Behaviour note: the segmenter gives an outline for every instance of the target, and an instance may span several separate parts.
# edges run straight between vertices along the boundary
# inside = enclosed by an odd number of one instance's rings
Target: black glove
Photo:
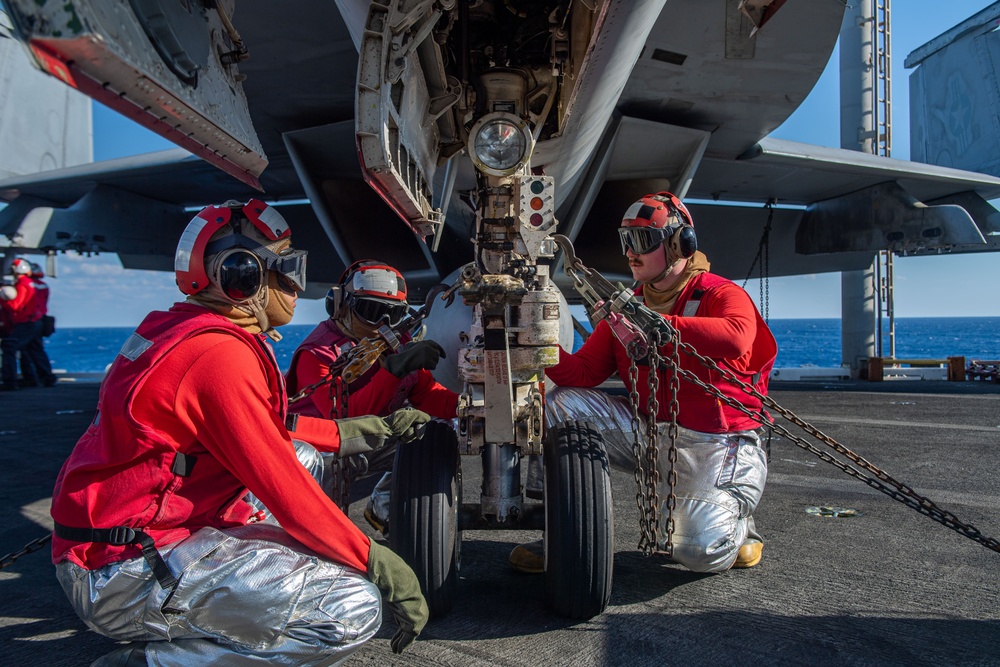
[[[402,653],[418,636],[428,621],[429,609],[420,589],[419,583],[413,570],[393,551],[372,541],[370,545],[367,577],[383,592],[383,599],[395,618],[398,628],[390,643],[394,653]]]
[[[446,357],[444,349],[436,342],[432,340],[423,340],[409,343],[394,354],[385,355],[384,360],[385,368],[394,376],[401,378],[414,371],[421,369],[434,370],[440,359]]]

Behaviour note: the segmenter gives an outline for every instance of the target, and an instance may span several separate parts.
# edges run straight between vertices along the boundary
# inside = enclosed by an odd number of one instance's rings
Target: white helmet
[[[11,270],[14,275],[30,275],[32,272],[32,268],[30,262],[23,258],[16,258],[11,265]]]

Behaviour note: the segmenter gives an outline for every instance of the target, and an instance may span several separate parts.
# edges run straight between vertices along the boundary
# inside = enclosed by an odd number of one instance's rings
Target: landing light
[[[483,116],[473,127],[470,133],[469,152],[477,168],[491,175],[502,176],[514,173],[528,161],[533,147],[533,140],[526,122],[516,115],[500,112],[495,112]]]

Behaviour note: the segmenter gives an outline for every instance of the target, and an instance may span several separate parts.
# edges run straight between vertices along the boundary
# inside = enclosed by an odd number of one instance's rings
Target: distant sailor
[[[26,387],[53,386],[57,380],[51,371],[51,364],[44,347],[44,339],[54,333],[54,318],[48,314],[48,303],[50,294],[49,285],[44,281],[45,274],[39,263],[31,262],[31,278],[34,289],[34,307],[42,324],[35,339],[29,343],[20,358],[21,373],[22,377],[21,385]],[[38,368],[32,359],[44,357],[45,363],[43,368]],[[47,378],[43,369],[49,368]]]
[[[12,292],[6,289],[0,293],[0,305],[6,312],[4,318],[10,322],[9,331],[0,344],[2,351],[2,384],[0,390],[9,391],[18,389],[17,368],[18,355],[27,356],[37,373],[37,380],[50,387],[57,381],[51,370],[51,365],[42,343],[42,322],[43,310],[36,286],[32,278],[32,268],[27,259],[16,258],[11,266],[11,271],[15,279]],[[47,286],[45,299],[47,303]]]
[[[709,261],[698,249],[692,218],[684,204],[669,191],[644,196],[626,211],[618,232],[633,278],[642,284],[637,293],[649,308],[663,315],[680,333],[680,338],[766,395],[767,376],[778,350],[775,340],[746,292],[730,281],[709,272]],[[742,412],[727,405],[688,380],[680,380],[678,392],[677,483],[675,489],[673,560],[696,572],[718,572],[734,567],[753,567],[760,562],[763,544],[752,516],[763,491],[767,473],[767,457],[757,430],[761,425]],[[546,394],[546,419],[549,424],[578,419],[593,422],[602,432],[612,465],[632,473],[634,469],[632,413],[628,398],[585,388],[599,385],[617,372],[631,391],[628,355],[606,321],[601,321],[581,348],[573,355],[561,350],[559,363],[545,372],[557,386]],[[686,354],[680,354],[680,366],[753,411],[762,404]],[[659,462],[666,461],[668,423],[672,414],[668,390],[671,372],[665,367],[659,371]],[[523,572],[542,572],[541,542],[516,547],[511,554],[511,564]],[[636,383],[639,413],[647,414],[649,366],[639,361]],[[659,495],[665,501],[667,489],[661,464]]]
[[[78,615],[94,630],[113,639],[131,642],[92,664],[97,665],[329,665],[339,663],[371,638],[380,627],[383,598],[399,625],[390,645],[399,653],[423,630],[429,612],[412,569],[390,550],[372,542],[321,492],[318,450],[294,437],[307,439],[323,450],[350,455],[409,439],[428,416],[415,410],[335,421],[299,417],[292,434],[286,424],[285,386],[267,338],[280,338],[274,328],[291,321],[298,292],[305,287],[305,252],[292,249],[289,226],[275,209],[258,200],[205,207],[190,223],[180,239],[174,263],[179,288],[190,297],[165,312],[151,312],[126,342],[108,372],[101,389],[97,414],[62,468],[55,487],[51,512],[56,525],[52,551],[58,578]],[[259,511],[246,501],[248,488],[267,509]]]
[[[335,287],[327,294],[326,307],[329,318],[317,326],[295,351],[287,375],[288,391],[291,396],[328,378],[332,364],[362,339],[376,336],[379,326],[397,327],[409,310],[405,280],[397,269],[376,260],[359,260],[348,267]],[[457,394],[435,381],[431,373],[445,353],[439,344],[430,340],[410,341],[408,333],[401,332],[403,346],[397,353],[385,352],[379,362],[347,387],[347,416],[368,414],[385,415],[406,405],[410,405],[435,417],[449,419],[456,417]],[[338,414],[334,399],[335,384],[327,383],[290,406],[290,412],[329,419]],[[391,477],[387,472],[376,486],[365,510],[365,517],[379,532],[387,533]],[[394,449],[384,449],[375,457],[369,456],[365,466],[368,472],[391,471]]]

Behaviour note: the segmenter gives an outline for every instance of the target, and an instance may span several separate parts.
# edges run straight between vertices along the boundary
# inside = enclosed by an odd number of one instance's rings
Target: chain
[[[675,491],[677,483],[677,475],[676,466],[678,458],[678,452],[676,444],[678,433],[677,417],[680,410],[678,395],[680,382],[677,372],[672,370],[669,382],[670,410],[670,422],[668,428],[668,434],[670,445],[668,451],[668,466],[667,476],[669,493],[667,501],[666,544],[666,553],[668,557],[672,556],[672,539],[675,526],[673,518],[673,512],[676,507],[676,498]],[[679,368],[679,349],[677,343],[680,343],[679,333],[672,340],[670,361],[672,368]],[[662,335],[658,332],[653,338],[657,348],[662,345]]]
[[[646,418],[647,422],[647,438],[645,452],[645,462],[647,469],[647,503],[645,511],[648,515],[648,522],[653,532],[653,541],[649,555],[659,552],[660,514],[660,502],[658,491],[660,478],[658,462],[659,425],[657,419],[660,409],[659,401],[660,381],[657,369],[661,366],[659,348],[661,343],[658,335],[650,337],[649,345],[647,383],[648,393]],[[672,485],[669,492],[666,523],[667,527],[666,549],[667,555],[672,555],[673,509],[674,494]]]
[[[660,478],[657,465],[658,453],[657,448],[659,436],[659,430],[657,418],[659,411],[659,376],[656,370],[659,366],[659,352],[656,344],[651,344],[649,348],[647,359],[649,364],[647,375],[648,396],[647,400],[645,458],[644,462],[646,467],[646,503],[647,522],[651,530],[652,542],[650,546],[651,553],[655,553],[658,549],[658,541],[660,528],[659,513],[658,485]],[[670,546],[668,541],[668,551]]]
[[[716,387],[701,381],[693,372],[680,368],[678,357],[671,355],[671,365],[675,373],[703,389],[709,394],[790,440],[797,445],[863,482],[867,485],[1000,554],[1000,541],[983,535],[979,529],[962,521],[910,487],[899,482],[883,471],[739,379],[733,372],[718,365],[714,360],[702,356],[690,345],[679,340],[678,331],[670,322],[634,300],[631,291],[621,286],[615,287],[597,271],[588,268],[579,260],[569,239],[555,234],[553,238],[565,254],[565,270],[573,277],[574,285],[587,302],[592,304],[602,319],[614,314],[621,314],[648,335],[654,331],[662,331],[677,342],[677,347],[709,369],[717,372],[724,379],[761,402],[760,411],[752,410],[735,399],[724,394]],[[765,408],[802,428],[805,432],[855,464],[858,468],[837,460],[832,456],[793,434],[779,424],[773,424]],[[870,476],[857,469],[864,469]]]
[[[637,358],[641,355],[639,345],[630,346],[628,352],[630,360],[629,374],[630,386],[629,400],[633,435],[632,453],[636,463],[634,476],[637,486],[636,502],[640,513],[640,534],[638,549],[647,557],[661,552],[672,557],[672,540],[674,529],[673,512],[676,506],[675,490],[677,478],[676,469],[677,453],[676,442],[677,432],[676,415],[679,408],[677,393],[679,382],[676,374],[672,374],[670,382],[671,400],[671,420],[668,432],[670,443],[668,454],[669,468],[667,473],[668,491],[664,546],[662,552],[659,546],[660,522],[660,501],[658,493],[660,477],[658,456],[659,426],[657,419],[660,410],[659,399],[660,390],[658,369],[661,365],[659,348],[663,345],[659,331],[653,333],[648,347],[647,358],[650,370],[647,374],[648,395],[645,424],[645,447],[641,441],[642,422],[639,412],[639,404]],[[674,358],[678,354],[674,345]]]
[[[769,318],[769,237],[772,227],[775,199],[769,199],[764,206],[768,211],[768,216],[765,227],[759,242],[757,253],[742,284],[744,288],[758,262],[761,261],[759,272],[760,281],[759,288],[759,300],[763,317],[766,323]]]
[[[330,470],[331,476],[331,498],[346,515],[350,504],[351,467],[355,467],[350,461],[351,457],[343,458],[333,456]],[[329,393],[332,407],[328,418],[333,419],[347,418],[348,414],[349,385],[339,375],[330,385]]]
[[[350,360],[350,355],[341,355],[329,366],[326,374],[317,382],[311,385],[305,387],[288,399],[288,403],[292,404],[306,398],[325,386],[329,386],[331,401],[333,398],[333,391],[332,383],[340,377],[341,372]]]
[[[710,394],[790,440],[798,446],[840,469],[844,472],[939,523],[948,527],[1000,554],[1000,540],[983,535],[975,526],[961,521],[957,516],[937,506],[934,502],[918,493],[910,487],[898,481],[865,459],[780,405],[771,398],[760,393],[711,359],[700,355],[691,345],[682,342],[678,345],[690,356],[696,359],[704,366],[721,374],[723,378],[749,395],[761,401],[762,407],[759,412],[749,409],[734,398],[725,395],[716,387],[703,382],[692,372],[676,367],[684,378],[702,388]],[[806,433],[856,464],[858,468],[837,459],[805,440],[795,435],[779,424],[769,422],[765,406],[773,412],[803,429]],[[865,475],[858,467],[872,474]],[[664,320],[665,325],[672,328],[670,324]]]
[[[763,318],[769,324],[769,241],[765,241],[763,249],[763,274],[760,281],[763,286],[764,291],[762,300]],[[770,227],[773,214],[773,208],[771,208],[767,225],[768,229],[765,233],[765,237],[769,238]]]
[[[19,551],[0,557],[0,569],[3,569],[10,565],[23,556],[40,549],[51,540],[52,534],[49,533],[28,543]]]
[[[634,478],[637,486],[636,501],[640,514],[640,534],[638,549],[646,556],[652,555],[656,547],[656,533],[655,528],[650,522],[650,517],[654,515],[656,499],[648,497],[647,468],[644,464],[645,458],[640,440],[642,428],[639,413],[639,404],[637,358],[639,356],[637,347],[633,345],[627,349],[630,361],[629,368],[629,402],[631,409],[631,422],[633,435],[632,452],[635,463]]]

